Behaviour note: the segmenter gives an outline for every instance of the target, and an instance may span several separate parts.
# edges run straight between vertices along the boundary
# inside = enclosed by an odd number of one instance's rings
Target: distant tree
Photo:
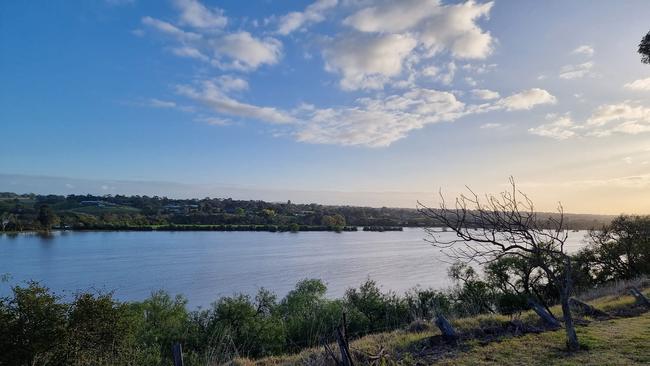
[[[339,228],[341,228],[346,225],[346,222],[345,217],[339,214],[334,214],[336,215],[324,215],[322,218],[322,225],[330,227]]]
[[[578,257],[583,259],[587,263],[598,284],[612,280],[631,279],[644,275],[650,274],[650,216],[628,216],[622,215],[613,220],[611,224],[604,226],[601,230],[591,230],[589,236],[590,245],[579,252]]]
[[[42,227],[46,230],[50,230],[54,224],[59,223],[59,218],[54,212],[49,205],[45,204],[40,206],[39,211],[37,218]]]
[[[650,64],[650,32],[648,32],[642,39],[638,47],[638,52],[641,56],[641,60],[643,63]]]
[[[568,347],[571,352],[580,348],[569,305],[569,299],[572,293],[572,258],[565,252],[565,243],[568,237],[564,221],[563,207],[559,205],[557,215],[542,219],[538,217],[531,200],[515,186],[514,178],[510,178],[511,189],[498,195],[487,195],[483,201],[470,189],[468,195],[462,194],[455,199],[454,207],[448,207],[441,193],[441,204],[439,208],[429,208],[418,202],[418,208],[422,214],[454,232],[457,237],[451,238],[434,228],[428,230],[429,240],[433,245],[446,251],[453,259],[467,263],[472,262],[485,265],[506,256],[518,256],[533,264],[545,274],[547,280],[556,290],[561,303]]]

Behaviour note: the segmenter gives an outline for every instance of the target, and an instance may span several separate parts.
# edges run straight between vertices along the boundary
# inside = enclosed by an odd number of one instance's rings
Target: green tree
[[[71,309],[68,315],[68,331],[69,337],[67,355],[70,361],[83,364],[91,364],[100,360],[114,360],[124,349],[129,338],[130,328],[126,315],[127,307],[118,303],[113,299],[111,294],[95,295],[88,293],[82,293],[77,295],[74,301],[71,305]]]
[[[59,218],[54,212],[49,205],[45,204],[40,206],[37,218],[42,228],[49,231],[53,226],[59,222]]]
[[[30,282],[27,287],[13,287],[13,298],[0,300],[0,360],[0,364],[10,366],[17,365],[44,365],[61,363],[66,343],[66,314],[68,307],[60,303],[58,297],[50,293],[48,288],[41,286],[35,282]]]
[[[335,214],[333,215],[325,215],[323,216],[321,221],[322,225],[332,228],[342,229],[346,224],[346,222],[345,217],[339,214]]]
[[[621,215],[600,230],[592,230],[589,235],[590,245],[581,251],[578,255],[588,266],[597,283],[601,283],[613,280],[630,279],[650,274],[650,216],[631,216]]]
[[[650,32],[648,32],[642,39],[638,47],[638,52],[641,56],[641,60],[643,63],[650,64]]]

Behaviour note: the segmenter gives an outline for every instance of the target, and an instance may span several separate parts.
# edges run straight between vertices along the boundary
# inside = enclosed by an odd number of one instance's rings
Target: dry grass
[[[617,281],[610,283],[588,291],[577,296],[580,299],[584,301],[588,301],[601,298],[608,296],[615,296],[624,293],[628,287],[633,286],[639,288],[646,288],[650,287],[650,278],[644,276],[636,279]]]

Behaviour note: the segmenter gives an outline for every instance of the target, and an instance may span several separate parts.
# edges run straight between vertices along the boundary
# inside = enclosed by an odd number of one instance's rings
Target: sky
[[[44,2],[8,1],[0,3],[0,191],[47,193],[142,194],[176,197],[218,197],[414,208],[417,200],[435,205],[439,190],[451,198],[468,186],[480,194],[504,190],[511,175],[541,210],[553,210],[560,201],[567,212],[609,214],[650,212],[650,65],[642,64],[636,51],[639,41],[649,30],[650,1],[557,1],[321,0],[311,1],[117,0],[55,1]]]

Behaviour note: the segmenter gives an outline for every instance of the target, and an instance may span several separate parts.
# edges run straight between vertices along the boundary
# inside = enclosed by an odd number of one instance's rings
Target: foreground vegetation
[[[171,343],[179,341],[183,344],[186,365],[216,365],[225,363],[252,365],[333,364],[321,345],[332,342],[333,329],[339,324],[341,311],[347,311],[350,333],[355,337],[350,346],[354,359],[360,364],[394,364],[411,365],[438,362],[442,364],[604,364],[648,364],[650,350],[645,346],[650,339],[650,319],[647,308],[636,306],[633,297],[625,295],[625,287],[630,283],[639,286],[648,285],[648,281],[639,280],[602,287],[593,296],[615,293],[593,299],[588,292],[583,298],[611,315],[605,318],[582,317],[577,328],[583,350],[573,354],[566,353],[562,330],[546,329],[533,312],[525,311],[510,315],[484,314],[456,318],[451,322],[461,335],[460,344],[453,346],[441,341],[439,332],[433,323],[419,316],[413,321],[399,324],[399,306],[387,311],[386,297],[360,293],[372,287],[371,283],[349,292],[344,299],[314,301],[312,297],[321,287],[318,281],[305,281],[278,303],[268,299],[269,294],[262,292],[253,300],[240,296],[219,300],[211,309],[188,312],[183,299],[159,292],[142,302],[118,303],[108,295],[79,294],[72,303],[64,303],[46,289],[34,284],[24,288],[14,288],[14,297],[5,300],[0,308],[0,365],[171,365]],[[293,342],[312,339],[312,348]],[[255,355],[278,354],[254,360]],[[303,350],[287,356],[288,350]],[[552,312],[560,312],[560,307],[551,307]]]
[[[431,364],[456,365],[646,365],[650,360],[650,349],[646,346],[650,339],[650,313],[647,308],[637,306],[631,296],[626,295],[625,287],[630,284],[640,285],[641,281],[612,284],[581,297],[593,305],[610,313],[612,317],[602,318],[581,317],[577,330],[583,350],[573,353],[567,352],[564,342],[564,333],[561,329],[536,332],[511,332],[506,328],[512,323],[513,318],[500,315],[480,315],[452,320],[453,325],[464,335],[462,340],[456,347],[439,342],[440,332],[432,323],[419,323],[394,331],[369,335],[351,342],[350,347],[357,364],[392,365],[426,365]],[[310,365],[335,365],[322,347],[305,350],[299,354],[253,360],[242,358],[235,359],[234,364],[243,366]],[[513,319],[524,326],[540,326],[539,320],[533,312],[523,312]],[[552,311],[561,311],[558,305]],[[604,293],[612,294],[594,298]],[[650,294],[650,290],[646,289],[646,295]]]
[[[0,231],[35,231],[56,228],[83,230],[177,230],[185,229],[198,230],[239,230],[292,231],[315,230],[343,230],[346,226],[374,228],[379,231],[396,227],[422,227],[433,226],[437,223],[423,216],[416,209],[358,207],[346,206],[327,206],[316,204],[275,203],[271,202],[211,198],[197,199],[171,199],[164,197],[109,195],[102,196],[84,195],[47,195],[0,193]],[[613,216],[588,215],[567,215],[567,229],[588,229],[601,226],[610,222]]]

